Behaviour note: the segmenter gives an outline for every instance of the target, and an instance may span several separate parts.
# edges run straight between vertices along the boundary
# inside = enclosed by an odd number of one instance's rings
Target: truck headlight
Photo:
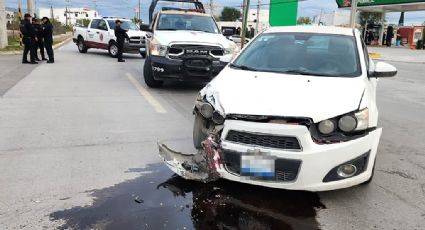
[[[158,56],[166,56],[167,50],[168,47],[160,44],[158,40],[154,39],[150,42],[150,49],[151,55]]]
[[[231,42],[230,41],[230,45],[229,48],[224,49],[224,54],[227,54],[225,55],[229,54],[236,55],[239,51],[239,47],[235,44],[237,43]]]

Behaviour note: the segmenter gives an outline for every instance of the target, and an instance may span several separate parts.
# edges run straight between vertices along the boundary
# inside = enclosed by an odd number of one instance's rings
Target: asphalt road
[[[161,162],[157,154],[157,140],[166,141],[182,151],[191,151],[192,107],[201,85],[171,83],[160,89],[148,89],[142,80],[143,59],[136,55],[127,55],[127,63],[119,63],[108,57],[106,52],[90,50],[87,54],[79,54],[75,45],[69,44],[56,51],[57,62],[53,65],[41,64],[36,67],[13,65],[12,60],[18,63],[19,57],[9,56],[7,67],[0,72],[0,80],[7,83],[0,98],[0,229],[162,229],[390,229],[422,229],[425,224],[425,128],[425,82],[423,64],[393,63],[399,70],[399,75],[392,79],[382,79],[379,84],[380,125],[384,127],[374,180],[370,185],[329,192],[315,193],[274,190],[222,181],[207,185],[185,181],[173,175]],[[2,66],[4,57],[0,57]]]

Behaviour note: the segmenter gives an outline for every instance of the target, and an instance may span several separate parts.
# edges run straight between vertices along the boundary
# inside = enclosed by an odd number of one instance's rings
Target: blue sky
[[[71,7],[85,7],[94,8],[96,1],[97,9],[101,15],[116,16],[130,17],[134,16],[134,8],[138,5],[138,0],[68,0]],[[308,0],[299,3],[299,16],[307,16],[312,17],[319,14],[323,9],[323,12],[331,12],[338,9],[335,0]],[[405,21],[407,25],[412,24],[420,24],[425,21],[425,12],[407,12],[405,16]],[[38,8],[45,7],[50,7],[50,3],[55,7],[65,7],[67,0],[35,0]],[[242,0],[214,0],[218,7],[229,6],[235,7],[242,5]],[[147,10],[151,1],[152,0],[141,0],[142,4],[142,17],[146,22],[147,18]],[[387,15],[387,20],[391,23],[398,23],[399,13],[391,13]],[[17,7],[18,0],[6,0],[6,7]],[[23,8],[26,8],[26,0],[21,0]],[[251,0],[252,4],[256,4],[257,0]],[[269,0],[262,0],[263,3]],[[203,2],[207,2],[207,0],[202,0]]]

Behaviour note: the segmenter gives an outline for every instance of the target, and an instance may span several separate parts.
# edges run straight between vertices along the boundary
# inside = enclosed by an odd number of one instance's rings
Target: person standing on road
[[[124,42],[126,38],[129,39],[128,35],[127,34],[127,30],[122,29],[121,26],[121,22],[120,20],[116,20],[115,22],[116,24],[114,32],[117,39],[117,44],[118,52],[117,54],[118,62],[126,62],[124,61],[122,56],[123,54]]]
[[[47,62],[48,63],[54,63],[54,59],[53,42],[53,26],[50,21],[49,18],[45,17],[44,16],[42,20],[43,24],[43,31],[44,45],[46,49],[47,54],[49,59]]]
[[[37,40],[34,28],[31,22],[32,18],[32,16],[28,13],[24,15],[24,18],[23,22],[20,27],[21,27],[21,32],[23,35],[24,50],[23,53],[22,63],[26,64],[27,63],[34,64],[38,64],[35,60],[35,44]],[[30,54],[30,61],[29,63],[27,57],[28,55],[28,51]]]
[[[36,60],[38,61],[44,60],[43,61],[47,60],[45,57],[44,48],[43,33],[44,35],[43,27],[41,24],[39,19],[33,19],[34,23],[33,24],[36,35],[38,41],[36,43],[35,50]],[[38,56],[38,49],[40,49],[41,60],[40,59]]]

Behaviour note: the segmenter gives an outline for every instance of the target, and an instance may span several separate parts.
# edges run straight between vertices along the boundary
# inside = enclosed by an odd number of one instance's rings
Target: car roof
[[[187,11],[183,10],[165,10],[161,11],[161,14],[170,14],[187,15],[192,15],[201,16],[210,17],[210,15],[204,13],[196,12],[188,10]]]
[[[353,29],[351,28],[347,28],[331,26],[287,26],[283,27],[272,27],[264,32],[265,33],[278,33],[282,32],[291,33],[308,33],[327,34],[343,35],[350,36],[354,36]]]

